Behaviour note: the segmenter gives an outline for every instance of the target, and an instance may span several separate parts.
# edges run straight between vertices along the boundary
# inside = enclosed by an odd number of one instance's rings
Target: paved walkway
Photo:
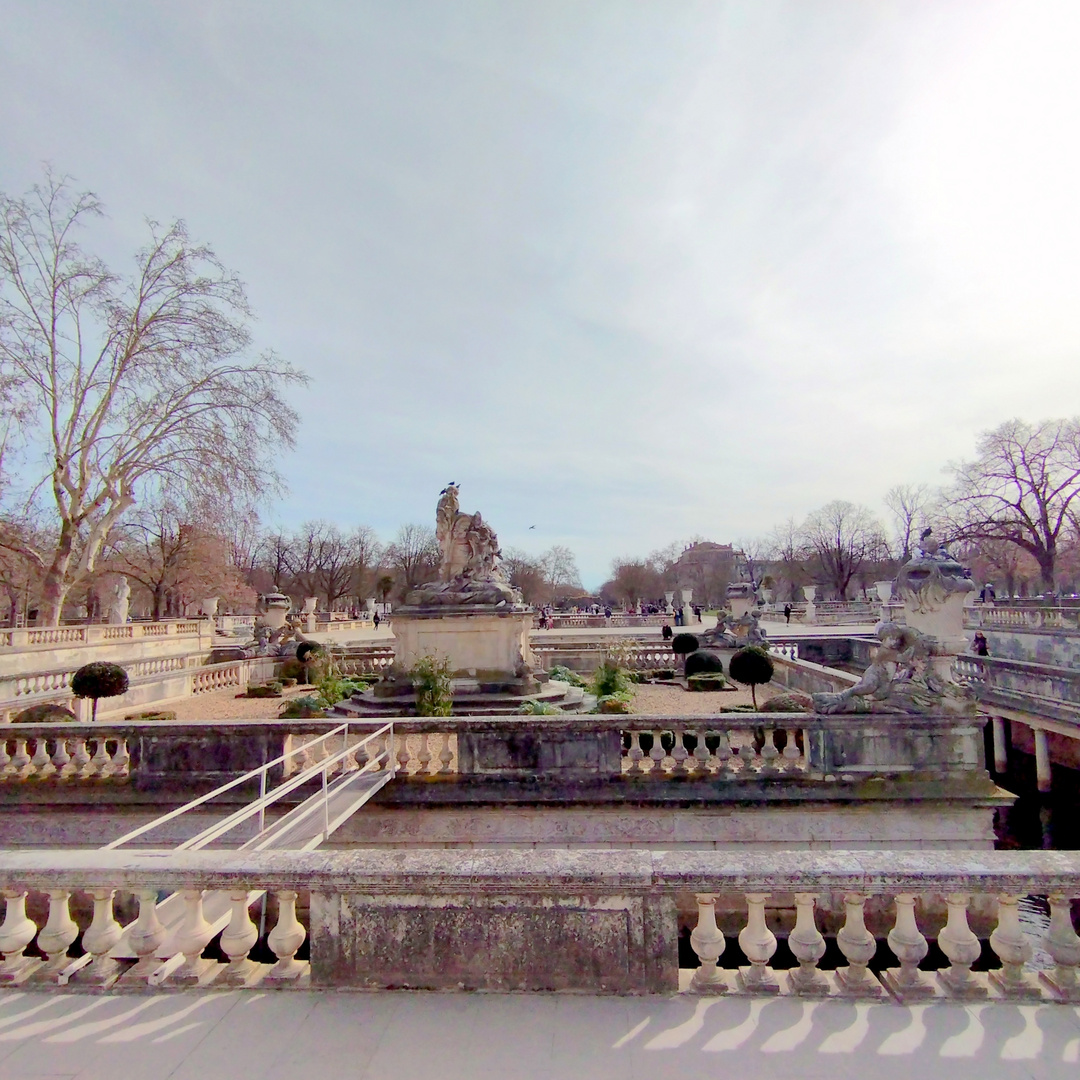
[[[0,992],[0,1080],[117,1080],[282,1080],[307,1077],[466,1080],[665,1080],[732,1077],[991,1080],[1075,1078],[1080,1074],[1080,1008],[996,1003],[921,1005],[906,1009],[892,1005],[771,999],[667,997],[626,998],[553,995],[271,992],[193,993],[103,996],[4,992]]]

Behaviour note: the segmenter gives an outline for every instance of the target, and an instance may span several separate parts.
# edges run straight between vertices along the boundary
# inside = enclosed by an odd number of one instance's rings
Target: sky
[[[301,415],[296,451],[281,454],[289,495],[260,509],[267,523],[293,526],[310,517],[372,526],[387,540],[405,520],[432,523],[438,490],[456,479],[464,510],[481,510],[507,548],[571,547],[588,586],[604,580],[612,562],[697,534],[722,542],[758,535],[840,497],[875,508],[895,483],[942,483],[945,463],[972,455],[978,433],[1017,415],[1029,420],[1080,412],[1080,140],[1080,3],[1062,2],[569,0],[343,0],[337,3],[0,0],[0,190],[21,194],[47,161],[102,197],[109,215],[91,237],[96,250],[122,271],[145,236],[144,218],[181,219],[245,280],[256,313],[255,338],[312,376],[292,400]]]

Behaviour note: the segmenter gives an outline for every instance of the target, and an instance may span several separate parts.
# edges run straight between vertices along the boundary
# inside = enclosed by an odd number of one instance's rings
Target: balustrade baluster
[[[67,749],[67,739],[61,737],[56,739],[54,745],[54,751],[51,760],[58,777],[62,777],[66,768],[70,765],[71,759]]]
[[[935,986],[919,969],[919,965],[927,954],[929,948],[927,940],[919,929],[915,914],[916,898],[914,894],[898,894],[894,897],[896,908],[895,924],[886,937],[889,947],[900,962],[900,967],[886,969],[880,976],[887,987],[902,1004],[913,999],[935,996]]]
[[[938,981],[951,996],[962,998],[982,998],[988,995],[985,977],[981,980],[972,974],[971,965],[981,956],[981,947],[978,939],[968,926],[967,911],[970,898],[968,894],[953,894],[946,897],[948,915],[946,924],[937,937],[938,945],[950,961],[950,968],[937,973]]]
[[[1077,977],[1080,964],[1080,938],[1073,927],[1070,900],[1065,894],[1053,893],[1049,896],[1051,917],[1044,943],[1056,966],[1052,972],[1041,972],[1040,977],[1054,992],[1060,1000],[1075,1002],[1080,1001],[1080,982]]]
[[[31,762],[31,758],[27,750],[27,738],[15,738],[14,754],[10,757],[10,765],[13,775],[18,776],[23,776]]]
[[[78,737],[73,740],[74,745],[72,758],[73,766],[72,776],[82,778],[87,775],[86,771],[89,765],[91,759],[87,750],[87,740],[82,737]]]
[[[232,986],[250,986],[261,976],[264,968],[250,959],[248,955],[258,940],[258,931],[249,913],[248,890],[230,891],[231,914],[230,922],[222,934],[220,941],[221,949],[229,959],[228,964],[218,979],[219,983]]]
[[[69,963],[68,950],[78,935],[78,927],[70,914],[70,891],[65,889],[49,890],[49,911],[47,920],[38,936],[37,945],[46,955],[47,959],[33,974],[33,982],[51,982]]]
[[[0,777],[2,777],[8,772],[10,765],[11,757],[8,751],[8,738],[0,733]]]
[[[412,759],[409,753],[407,745],[407,741],[408,735],[401,733],[397,735],[395,740],[398,744],[397,757],[397,770],[404,776],[408,775],[408,768],[409,764]]]
[[[817,966],[826,951],[825,939],[816,926],[815,915],[816,896],[811,893],[796,893],[795,897],[796,905],[796,923],[788,938],[788,945],[800,966],[787,972],[787,984],[789,993],[806,995],[827,994],[830,989],[829,981]]]
[[[709,763],[710,757],[709,750],[706,744],[706,732],[702,729],[695,729],[692,733],[697,742],[693,753],[695,764],[695,771],[701,775],[706,775],[709,770]]]
[[[279,981],[296,979],[306,974],[309,964],[295,960],[295,954],[306,938],[306,931],[296,916],[295,908],[298,893],[291,890],[276,892],[279,910],[278,920],[267,938],[268,945],[278,960],[265,977],[270,981]]]
[[[451,773],[451,764],[454,754],[451,748],[451,740],[453,737],[450,731],[446,731],[443,736],[444,742],[443,747],[439,754],[439,759],[442,765],[439,771],[440,774],[447,774]]]
[[[116,778],[126,778],[130,771],[130,754],[125,736],[117,739],[116,748],[113,758],[111,775]]]
[[[630,740],[630,746],[626,752],[626,756],[630,762],[630,766],[627,771],[628,775],[642,775],[643,773],[640,764],[644,754],[640,744],[640,731],[631,731],[627,733]]]
[[[1023,972],[1024,964],[1031,958],[1032,948],[1021,931],[1019,919],[1018,896],[1002,894],[998,902],[998,922],[988,941],[1001,962],[1002,970],[989,972],[989,979],[1003,996],[1010,998],[1042,998],[1040,983],[1034,974]]]
[[[111,759],[107,747],[107,738],[100,737],[96,739],[97,744],[95,754],[91,759],[86,772],[86,777],[95,776],[103,780],[108,775]]]
[[[875,938],[865,926],[864,915],[865,895],[850,892],[844,896],[845,922],[836,937],[838,947],[848,961],[848,965],[837,969],[835,975],[838,989],[846,996],[865,997],[880,997],[884,992],[880,983],[867,967],[876,952],[877,947]]]
[[[790,727],[785,729],[785,744],[782,752],[783,762],[783,772],[790,773],[801,771],[803,754],[798,745],[798,730]]]
[[[684,744],[684,731],[680,728],[673,730],[673,744],[671,750],[671,755],[673,762],[672,775],[687,776],[686,761],[689,756]]]
[[[651,761],[650,774],[657,774],[663,772],[663,761],[666,755],[662,743],[661,734],[658,730],[650,732],[653,741],[649,751],[649,756]]]
[[[731,740],[729,731],[717,731],[718,744],[714,754],[718,764],[716,772],[719,777],[727,779],[733,775]]]
[[[690,936],[691,946],[701,962],[691,978],[691,989],[700,993],[722,994],[729,989],[728,980],[725,973],[717,967],[717,963],[725,948],[725,939],[717,925],[715,911],[716,896],[708,894],[697,894],[698,921]]]
[[[26,914],[25,907],[27,894],[25,890],[5,889],[2,893],[6,901],[5,918],[0,927],[0,954],[4,955],[0,966],[0,985],[23,982],[41,962],[38,958],[24,956],[25,949],[33,940],[37,932],[37,926]]]
[[[754,762],[757,756],[751,739],[747,739],[740,747],[738,751],[738,755],[740,760],[740,773],[752,773],[756,771]]]
[[[773,994],[779,992],[779,985],[776,976],[768,962],[776,951],[777,943],[776,937],[766,924],[765,905],[769,895],[762,893],[746,894],[748,910],[747,924],[738,935],[739,944],[750,963],[750,967],[741,967],[737,977],[738,985],[744,992]]]
[[[418,775],[429,775],[430,771],[430,764],[432,760],[432,754],[429,747],[429,733],[422,733],[418,736],[419,742],[419,747],[416,760],[419,762]]]
[[[176,944],[184,957],[184,962],[172,976],[172,982],[178,985],[198,985],[213,977],[216,965],[214,961],[202,958],[202,953],[214,936],[214,928],[205,918],[203,908],[204,891],[200,889],[189,889],[181,891],[185,907],[183,919],[176,936]]]
[[[146,986],[150,977],[162,962],[154,955],[165,939],[166,931],[157,914],[157,889],[143,889],[136,892],[139,903],[138,917],[128,932],[128,943],[137,958],[137,963],[121,977],[121,985],[137,984]]]
[[[767,726],[763,729],[764,739],[760,753],[761,763],[760,773],[765,776],[778,776],[779,770],[776,764],[779,753],[774,742],[774,727]]]
[[[82,946],[93,957],[89,966],[81,969],[72,977],[75,982],[107,988],[113,984],[121,972],[120,963],[107,955],[121,940],[122,929],[113,914],[113,901],[116,890],[108,887],[88,890],[94,904],[93,917],[90,925],[83,935]]]
[[[43,779],[55,771],[47,747],[47,739],[39,736],[35,741],[35,751],[31,759],[32,775],[38,779]]]

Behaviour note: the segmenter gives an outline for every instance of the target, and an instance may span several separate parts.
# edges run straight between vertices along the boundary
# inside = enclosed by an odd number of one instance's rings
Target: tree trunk
[[[68,522],[64,521],[51,564],[44,578],[42,588],[42,613],[45,626],[59,626],[62,611],[71,583],[68,579],[74,541],[74,530]]]

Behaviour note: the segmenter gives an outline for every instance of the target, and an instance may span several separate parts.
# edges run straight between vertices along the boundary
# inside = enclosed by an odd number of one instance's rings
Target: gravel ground
[[[309,686],[299,686],[285,689],[282,698],[253,698],[237,697],[234,688],[204,694],[174,704],[163,706],[167,710],[176,712],[178,721],[190,722],[197,721],[219,721],[241,719],[276,719],[284,701],[289,698],[314,693],[314,688]]]
[[[677,685],[645,684],[635,684],[634,691],[633,712],[644,715],[709,715],[737,705],[752,705],[750,689],[739,687],[732,691],[700,692],[687,692]],[[775,693],[783,692],[781,688],[758,687],[757,698],[759,705]]]

